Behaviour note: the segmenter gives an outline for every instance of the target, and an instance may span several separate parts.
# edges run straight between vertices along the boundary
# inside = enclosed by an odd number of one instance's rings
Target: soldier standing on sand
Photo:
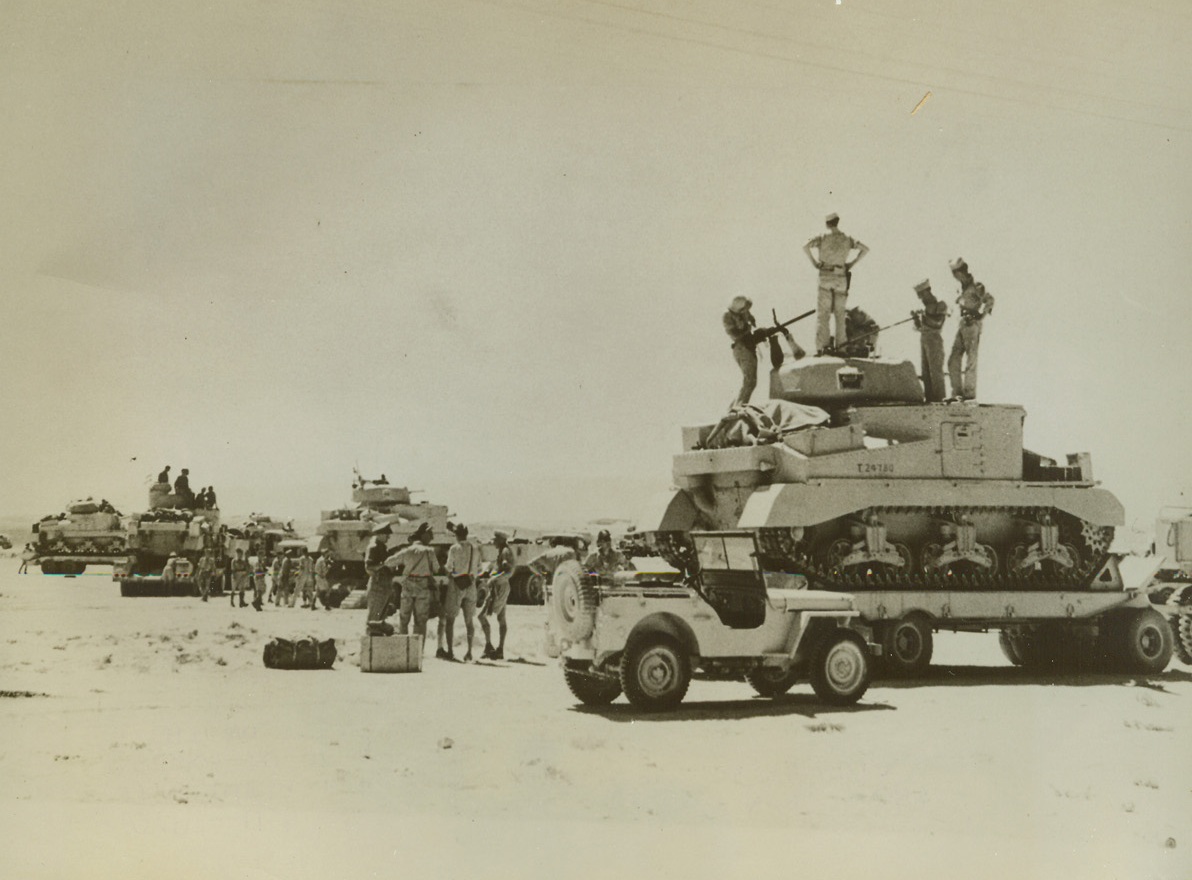
[[[266,589],[266,579],[268,571],[268,559],[263,553],[256,557],[253,567],[253,589],[254,597],[252,605],[258,612],[262,610]]]
[[[330,610],[330,600],[331,586],[330,582],[331,558],[331,551],[327,548],[317,557],[314,567],[316,600],[321,601],[325,610]],[[316,605],[312,603],[312,609]]]
[[[402,635],[408,634],[411,618],[414,624],[414,633],[425,637],[429,616],[432,592],[435,588],[435,575],[444,574],[434,550],[428,545],[433,535],[432,527],[424,521],[411,536],[413,543],[390,556],[385,563],[386,567],[402,571],[403,579],[400,603],[399,630]]]
[[[970,400],[976,397],[978,354],[983,319],[991,314],[995,299],[987,293],[983,284],[976,282],[962,257],[949,264],[954,277],[961,285],[961,291],[956,301],[960,309],[960,322],[948,361],[948,369],[953,399]]]
[[[756,328],[756,321],[751,312],[752,301],[745,296],[735,296],[722,318],[725,331],[733,341],[731,345],[731,351],[742,373],[742,385],[734,403],[743,405],[748,403],[756,387],[758,366],[756,349],[757,341],[753,335]]]
[[[479,572],[480,554],[474,544],[468,541],[468,527],[459,523],[455,528],[456,541],[448,550],[446,566],[447,584],[441,592],[440,610],[438,624],[439,647],[435,657],[442,659],[454,660],[454,625],[457,614],[462,608],[466,635],[466,652],[463,661],[472,662],[472,648],[475,632],[475,618],[477,598],[476,576]]]
[[[294,586],[296,571],[296,566],[291,551],[283,551],[279,572],[279,590],[277,600],[278,606],[292,607],[294,603]]]
[[[848,236],[838,229],[839,217],[836,213],[831,213],[824,219],[829,231],[808,241],[803,248],[809,259],[819,272],[817,307],[816,354],[829,350],[831,337],[829,325],[832,318],[835,322],[835,347],[840,349],[847,341],[846,308],[851,276],[850,270],[870,250],[863,243]],[[850,261],[849,256],[853,250],[858,251],[857,256]],[[811,253],[814,247],[817,252],[816,256]]]
[[[508,534],[497,529],[494,533],[494,543],[497,549],[497,559],[493,562],[489,580],[487,595],[480,613],[480,622],[485,637],[486,647],[482,655],[485,659],[504,660],[504,649],[507,633],[506,607],[511,588],[509,577],[513,570],[513,559],[512,552],[508,546]],[[499,641],[497,647],[493,647],[491,636],[491,628],[488,617],[491,613],[497,617],[499,632]]]
[[[237,593],[239,597],[239,607],[246,607],[245,592],[249,582],[251,566],[245,557],[243,548],[237,548],[235,558],[230,562],[231,576],[230,604],[235,607]]]
[[[296,593],[301,596],[301,607],[315,609],[315,582],[314,561],[308,552],[300,553],[298,562],[296,579],[297,585]]]
[[[913,287],[923,305],[923,309],[913,311],[914,327],[920,333],[921,349],[921,376],[927,402],[942,402],[946,396],[944,376],[944,345],[942,331],[948,312],[947,304],[936,298],[930,288],[930,281],[926,279]]]
[[[283,554],[279,551],[273,556],[270,567],[270,587],[268,601],[273,604],[280,604],[279,598],[281,590],[281,571]]]
[[[214,561],[210,555],[205,552],[200,558],[197,573],[198,585],[202,602],[207,602],[210,592],[212,579],[214,575],[215,569]]]

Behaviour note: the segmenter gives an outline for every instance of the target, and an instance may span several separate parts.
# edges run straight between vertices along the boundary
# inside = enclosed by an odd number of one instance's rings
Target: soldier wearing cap
[[[946,396],[944,378],[944,345],[942,331],[948,313],[947,304],[936,298],[930,288],[930,281],[925,279],[913,287],[923,305],[922,309],[911,311],[915,329],[920,333],[921,349],[921,376],[927,402],[942,402]]]
[[[748,403],[756,387],[758,366],[756,349],[757,341],[754,336],[756,321],[751,312],[752,301],[748,298],[743,296],[735,296],[722,318],[725,331],[733,341],[731,348],[734,357],[741,370],[743,378],[741,388],[734,402],[741,405]]]
[[[508,534],[498,529],[494,533],[494,544],[497,550],[497,557],[491,564],[487,594],[480,612],[480,624],[485,637],[486,646],[482,656],[486,659],[504,659],[503,651],[507,633],[506,607],[510,592],[510,577],[514,564],[512,552],[508,546]],[[495,649],[492,643],[491,626],[488,617],[491,613],[497,617],[499,632],[499,641]]]
[[[948,360],[948,369],[953,398],[965,400],[976,398],[978,352],[983,321],[992,311],[995,299],[986,292],[984,285],[975,281],[965,261],[960,257],[949,264],[953,275],[962,287],[956,301],[960,311],[960,322]]]
[[[840,231],[838,227],[840,217],[835,213],[831,213],[824,219],[829,231],[808,241],[803,248],[809,259],[819,272],[816,342],[817,353],[821,353],[830,348],[830,319],[835,318],[835,347],[840,349],[847,341],[847,329],[846,306],[851,278],[850,270],[869,250],[867,246]],[[855,249],[858,254],[850,261],[849,256]],[[816,254],[811,254],[814,247]]]
[[[462,608],[466,633],[466,651],[464,659],[467,663],[473,660],[472,649],[475,632],[475,617],[477,606],[477,594],[476,579],[480,565],[480,554],[478,548],[468,540],[468,527],[458,523],[453,529],[457,540],[448,550],[446,565],[447,583],[441,591],[440,611],[438,625],[439,648],[436,656],[442,659],[454,660],[454,627],[456,616]]]
[[[399,630],[403,636],[409,633],[411,618],[414,624],[414,633],[425,637],[430,611],[432,592],[435,588],[435,576],[443,573],[434,549],[428,545],[433,535],[432,526],[424,522],[415,531],[411,537],[413,543],[388,557],[383,567],[402,572],[403,577],[400,601]]]
[[[611,536],[609,530],[601,530],[597,537],[597,549],[588,555],[583,564],[584,570],[598,577],[602,582],[609,581],[616,572],[626,570],[630,567],[625,558],[619,551],[613,548]]]
[[[390,529],[387,524],[376,530],[375,536],[365,555],[365,569],[369,576],[367,602],[366,632],[370,635],[391,635],[394,631],[392,626],[385,621],[395,610],[397,596],[394,589],[393,571],[385,563],[390,551],[387,545]]]

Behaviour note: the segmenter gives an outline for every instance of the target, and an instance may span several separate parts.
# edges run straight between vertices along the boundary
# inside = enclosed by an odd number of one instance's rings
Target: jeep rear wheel
[[[688,657],[680,645],[668,637],[647,635],[632,641],[623,654],[620,670],[621,687],[631,704],[642,709],[664,710],[676,707],[685,695],[691,680],[691,665]]]
[[[568,687],[575,698],[585,705],[606,705],[614,701],[622,692],[621,684],[616,680],[594,676],[578,669],[564,668],[564,676]]]
[[[797,668],[793,665],[785,671],[778,667],[763,667],[752,670],[746,674],[746,678],[757,694],[763,697],[773,698],[785,694],[800,678]]]
[[[811,669],[811,683],[816,694],[823,702],[835,705],[849,705],[858,701],[868,688],[870,675],[866,645],[858,635],[850,631],[840,630],[827,637],[814,656]]]

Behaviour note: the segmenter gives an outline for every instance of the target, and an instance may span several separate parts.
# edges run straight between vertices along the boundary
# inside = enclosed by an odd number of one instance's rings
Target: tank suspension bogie
[[[760,529],[761,547],[768,560],[827,587],[844,590],[872,588],[921,589],[1087,589],[1106,561],[1113,528],[1090,526],[1068,513],[1056,509],[987,507],[955,508],[888,507],[870,509],[807,527]]]

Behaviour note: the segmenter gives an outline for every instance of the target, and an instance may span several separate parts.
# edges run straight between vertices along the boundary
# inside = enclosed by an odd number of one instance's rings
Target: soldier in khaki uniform
[[[475,617],[477,605],[477,589],[475,581],[480,568],[480,553],[477,547],[468,540],[468,527],[459,523],[454,529],[457,540],[448,550],[446,567],[447,571],[447,585],[441,592],[442,598],[438,623],[439,647],[436,658],[454,660],[454,623],[459,610],[463,611],[467,645],[464,661],[469,662],[473,660],[472,649],[475,632]]]
[[[976,398],[978,354],[983,319],[992,313],[994,298],[986,292],[984,285],[975,281],[965,261],[961,257],[950,263],[953,276],[961,284],[961,291],[956,301],[960,311],[960,322],[948,361],[948,369],[953,399],[970,400]]]
[[[480,612],[480,621],[486,644],[482,658],[500,660],[504,659],[504,646],[508,629],[506,615],[506,607],[511,587],[509,577],[513,570],[513,556],[508,544],[508,535],[503,531],[498,530],[494,532],[494,544],[497,549],[497,558],[493,563],[489,578],[487,594]],[[488,619],[489,614],[497,616],[499,643],[495,648],[492,643],[491,625]]]
[[[443,573],[434,549],[428,545],[433,536],[433,531],[429,523],[422,523],[411,536],[413,543],[388,557],[384,567],[401,571],[403,577],[399,619],[399,630],[402,635],[408,634],[412,617],[414,625],[414,633],[426,637],[432,592],[435,588],[435,576]]]
[[[741,388],[734,402],[738,404],[748,404],[757,384],[758,361],[756,348],[757,342],[753,335],[756,328],[756,321],[751,312],[752,301],[745,296],[737,296],[732,301],[728,309],[723,316],[723,323],[725,331],[733,341],[731,348],[734,358],[741,370],[743,378]]]
[[[921,349],[921,376],[927,402],[941,402],[946,396],[944,373],[944,345],[942,331],[948,312],[947,304],[936,298],[930,288],[930,281],[926,279],[913,287],[923,305],[923,309],[913,311],[914,327],[920,333]]]
[[[869,250],[867,246],[840,231],[838,227],[839,217],[835,212],[824,218],[829,232],[811,239],[803,248],[809,259],[819,272],[816,342],[817,354],[829,349],[831,340],[830,319],[835,319],[835,347],[840,349],[847,341],[847,299],[850,281],[850,270]],[[850,260],[849,256],[855,249],[858,255]],[[817,253],[812,255],[813,247]]]

